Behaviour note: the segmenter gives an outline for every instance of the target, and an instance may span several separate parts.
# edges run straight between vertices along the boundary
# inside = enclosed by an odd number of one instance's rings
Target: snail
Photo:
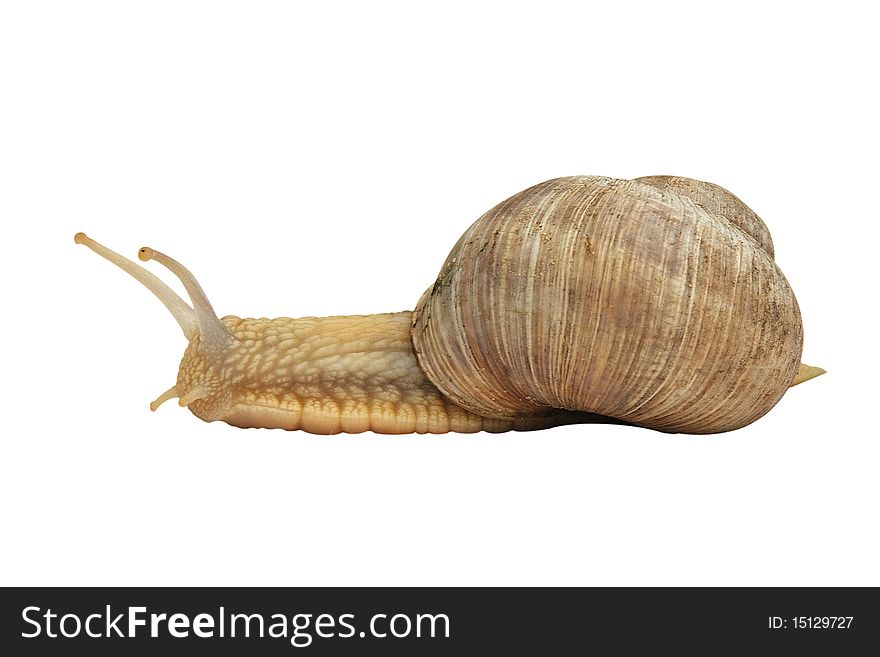
[[[800,363],[803,332],[797,300],[775,261],[770,233],[760,218],[732,193],[717,185],[682,177],[655,176],[629,180],[590,176],[551,179],[512,196],[482,215],[461,237],[413,311],[361,316],[282,318],[218,317],[194,276],[177,261],[149,247],[139,249],[140,261],[156,260],[179,278],[191,299],[191,307],[151,272],[78,232],[74,239],[131,274],[164,302],[188,340],[175,385],[151,402],[151,411],[173,397],[204,421],[222,420],[233,426],[279,428],[325,434],[344,432],[425,433],[525,430],[578,422],[613,421],[669,432],[716,433],[743,427],[769,412],[789,387],[825,372]]]

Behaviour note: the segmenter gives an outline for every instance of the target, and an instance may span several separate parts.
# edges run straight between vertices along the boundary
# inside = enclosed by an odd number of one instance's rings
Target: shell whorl
[[[723,217],[755,239],[758,244],[772,259],[774,255],[774,248],[769,230],[757,214],[730,191],[716,184],[678,176],[648,176],[634,179],[638,182],[645,183],[664,191],[668,191],[688,198],[708,212]]]
[[[630,181],[599,177],[569,177],[547,181],[516,194],[482,216],[464,234],[448,256],[434,285],[424,293],[413,314],[412,344],[424,373],[445,395],[463,407],[487,417],[509,418],[544,414],[555,408],[590,412],[665,431],[711,433],[740,428],[765,414],[781,397],[797,372],[802,346],[801,320],[795,296],[773,259],[769,233],[760,218],[726,189],[684,178],[654,177]]]

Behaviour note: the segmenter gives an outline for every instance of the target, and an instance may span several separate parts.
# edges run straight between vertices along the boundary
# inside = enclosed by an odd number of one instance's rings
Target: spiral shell
[[[770,235],[760,218],[731,193],[717,186],[684,178],[658,176],[628,181],[601,177],[567,177],[544,182],[517,194],[488,211],[467,230],[449,254],[434,285],[422,296],[413,315],[412,343],[420,365],[433,384],[456,403],[480,415],[498,418],[540,416],[555,408],[591,412],[668,432],[711,433],[736,429],[761,417],[780,399],[797,372],[802,346],[802,325],[796,298],[774,260]]]

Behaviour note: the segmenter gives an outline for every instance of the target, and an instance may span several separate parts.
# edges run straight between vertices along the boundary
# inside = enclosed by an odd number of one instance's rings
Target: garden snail
[[[140,260],[156,260],[178,276],[190,297],[192,308],[151,272],[78,233],[76,239],[141,281],[167,306],[189,340],[175,385],[151,404],[152,410],[173,397],[205,421],[222,420],[234,426],[298,429],[314,432],[444,433],[538,428],[605,417],[668,432],[713,433],[739,428],[763,416],[791,386],[824,372],[801,364],[802,322],[793,292],[775,262],[769,233],[759,217],[730,192],[716,185],[680,177],[658,176],[629,180],[581,176],[550,180],[518,193],[487,212],[463,234],[414,311],[363,316],[250,319],[228,316],[219,320],[193,274],[168,256],[146,247],[139,251]]]

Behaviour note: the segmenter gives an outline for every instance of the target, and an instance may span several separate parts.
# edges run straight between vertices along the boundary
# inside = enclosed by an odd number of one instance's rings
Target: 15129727
[[[854,616],[796,616],[784,618],[779,616],[770,616],[768,619],[768,629],[849,629],[852,625]]]

